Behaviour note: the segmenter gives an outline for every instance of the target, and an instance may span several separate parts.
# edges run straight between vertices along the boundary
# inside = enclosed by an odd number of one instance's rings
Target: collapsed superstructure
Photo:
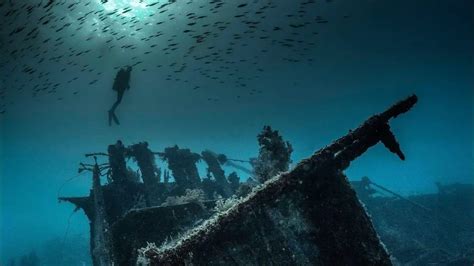
[[[226,177],[220,165],[230,159],[207,150],[199,154],[177,146],[166,148],[164,152],[152,152],[145,142],[126,147],[120,141],[109,147],[107,153],[88,154],[88,156],[107,156],[109,162],[105,164],[82,165],[81,170],[93,171],[93,187],[88,197],[69,197],[60,199],[74,203],[79,208],[83,209],[91,222],[91,253],[95,265],[135,265],[139,256],[138,263],[157,265],[193,264],[198,265],[230,264],[235,265],[277,264],[356,265],[391,265],[390,257],[378,238],[370,220],[342,171],[355,159],[372,146],[380,142],[403,160],[405,157],[388,124],[389,120],[409,110],[417,101],[416,96],[412,96],[392,106],[386,111],[370,118],[358,128],[301,162],[290,171],[269,177],[277,172],[261,167],[269,164],[258,163],[265,174],[261,176],[262,183],[254,187],[247,193],[234,172]],[[284,171],[291,152],[291,144],[275,145],[283,151],[270,158],[270,164]],[[200,179],[195,163],[201,159],[209,165],[207,178]],[[161,170],[156,167],[154,160],[155,154],[167,162],[170,172],[165,171],[161,181]],[[133,158],[137,162],[141,175],[130,170],[126,164],[126,158]],[[107,175],[109,182],[105,185],[100,185],[100,175]],[[263,139],[267,135],[281,142],[270,130],[261,134]],[[171,175],[175,182],[169,182]]]
[[[92,187],[89,197],[61,197],[60,200],[68,201],[76,205],[77,209],[83,209],[90,221],[91,233],[91,253],[94,265],[109,265],[113,262],[120,265],[133,264],[136,256],[136,250],[148,241],[167,237],[174,232],[179,232],[199,219],[203,219],[209,214],[203,206],[207,205],[211,208],[215,199],[228,198],[236,192],[240,179],[234,171],[226,177],[221,165],[226,162],[219,163],[218,158],[226,157],[210,151],[204,151],[201,155],[192,152],[188,149],[181,149],[177,145],[167,148],[162,152],[154,152],[149,149],[146,141],[126,147],[120,140],[109,146],[106,153],[89,153],[85,157],[93,157],[95,161],[92,165],[81,163],[79,171],[92,171]],[[177,218],[171,221],[164,218],[159,221],[150,221],[149,227],[156,226],[165,221],[162,225],[158,227],[157,238],[146,238],[139,242],[136,237],[132,242],[123,241],[123,237],[130,228],[124,228],[131,218],[136,216],[137,212],[157,213],[162,216]],[[196,163],[202,159],[209,165],[207,178],[200,179]],[[161,170],[155,163],[155,156],[159,157],[168,164],[169,170],[163,171],[163,180]],[[132,170],[126,163],[130,159],[135,161],[139,171]],[[99,156],[107,157],[108,162],[100,164],[96,161]],[[101,176],[108,176],[106,185],[101,185]],[[143,236],[150,236],[150,232],[143,232]],[[170,176],[174,178],[174,182],[170,182]],[[141,219],[142,225],[147,220]],[[185,204],[185,208],[180,207]]]

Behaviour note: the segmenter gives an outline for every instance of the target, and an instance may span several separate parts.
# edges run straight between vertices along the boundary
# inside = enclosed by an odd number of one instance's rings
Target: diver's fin
[[[108,113],[108,122],[109,126],[112,126],[112,115],[113,115],[112,111],[109,110]]]
[[[111,113],[111,114],[114,121],[117,125],[120,125],[119,121],[114,112]]]

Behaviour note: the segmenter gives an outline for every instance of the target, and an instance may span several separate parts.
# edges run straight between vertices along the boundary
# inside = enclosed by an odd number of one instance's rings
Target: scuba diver
[[[115,110],[120,103],[121,103],[125,90],[129,90],[130,88],[130,83],[129,85],[132,67],[130,66],[129,66],[125,69],[123,68],[118,71],[116,75],[112,89],[117,92],[117,99],[110,110],[108,111],[109,119],[109,126],[113,125],[112,124],[112,120],[118,125],[120,124],[115,114]]]

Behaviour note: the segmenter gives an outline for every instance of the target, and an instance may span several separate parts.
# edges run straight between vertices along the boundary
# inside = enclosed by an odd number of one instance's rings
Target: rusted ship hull
[[[392,152],[396,154],[403,160],[405,158],[387,122],[391,119],[409,110],[417,101],[416,96],[412,96],[381,113],[369,118],[363,125],[301,162],[291,171],[272,178],[228,210],[218,214],[197,228],[192,229],[174,243],[157,248],[144,249],[144,257],[150,265],[306,265],[391,265],[390,257],[380,241],[364,209],[342,171],[348,167],[351,162],[380,141]]]

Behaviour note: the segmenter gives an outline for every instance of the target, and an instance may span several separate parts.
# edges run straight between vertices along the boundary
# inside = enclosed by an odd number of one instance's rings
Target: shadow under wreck
[[[114,263],[120,265],[146,264],[155,265],[270,265],[274,264],[295,265],[391,265],[390,256],[380,241],[368,216],[343,172],[351,162],[379,142],[404,161],[405,157],[388,124],[389,120],[409,110],[417,101],[417,97],[413,95],[393,106],[384,112],[371,117],[359,127],[330,145],[318,151],[311,157],[302,161],[290,171],[278,175],[253,188],[249,194],[241,198],[232,197],[217,206],[218,212],[212,213],[214,202],[201,202],[159,207],[138,208],[125,212],[124,202],[133,202],[126,197],[134,194],[145,195],[145,206],[152,206],[174,191],[173,186],[160,183],[153,185],[153,190],[141,183],[129,186],[118,185],[133,181],[113,182],[105,186],[99,185],[100,164],[91,165],[94,175],[93,188],[89,197],[81,198],[61,198],[75,204],[84,210],[91,222],[91,248],[94,265],[108,265]],[[221,189],[225,195],[230,195],[227,181]],[[176,235],[173,240],[166,239],[170,235]],[[195,188],[200,184],[191,182]]]

